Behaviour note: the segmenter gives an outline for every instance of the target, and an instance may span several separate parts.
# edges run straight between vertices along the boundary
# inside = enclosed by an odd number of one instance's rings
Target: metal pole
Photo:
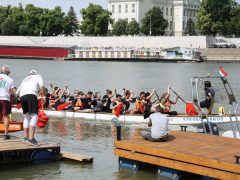
[[[151,13],[150,16],[150,37],[152,33],[151,28]]]

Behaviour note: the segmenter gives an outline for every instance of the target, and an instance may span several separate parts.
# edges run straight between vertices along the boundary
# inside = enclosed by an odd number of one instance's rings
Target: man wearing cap
[[[43,95],[45,91],[43,80],[36,70],[31,70],[27,77],[23,80],[20,86],[17,91],[17,95],[19,95],[23,111],[24,119],[23,123],[24,131],[24,142],[26,142],[33,145],[37,145],[37,142],[34,137],[35,133],[35,131],[38,119],[38,100],[37,98],[39,89]]]
[[[3,137],[4,140],[10,139],[10,135],[8,134],[9,120],[10,119],[9,116],[11,113],[11,109],[10,96],[13,92],[14,86],[13,79],[8,76],[10,73],[10,68],[8,65],[4,65],[1,69],[0,80],[0,111],[2,118],[3,116],[4,123],[5,133]]]
[[[157,104],[154,106],[153,107],[154,113],[149,116],[149,118],[148,127],[151,127],[151,132],[142,131],[141,134],[145,140],[148,140],[154,142],[160,142],[167,141],[168,137],[168,119],[166,115],[164,114],[163,113],[163,108],[159,107],[159,105]]]

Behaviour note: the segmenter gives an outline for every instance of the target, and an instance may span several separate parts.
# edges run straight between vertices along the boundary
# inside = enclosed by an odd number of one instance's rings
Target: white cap
[[[35,70],[31,70],[29,74],[30,75],[35,75],[39,73]]]
[[[7,74],[7,76],[10,72],[10,66],[8,65],[4,65],[3,67],[2,65],[1,72],[2,73]]]

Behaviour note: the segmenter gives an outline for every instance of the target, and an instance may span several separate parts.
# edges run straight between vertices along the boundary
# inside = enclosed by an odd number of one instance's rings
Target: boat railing
[[[226,78],[227,77],[217,76],[212,76],[198,77],[196,76],[191,79],[192,88],[192,92],[193,104],[198,108],[200,115],[201,120],[203,125],[203,129],[206,134],[206,128],[205,128],[203,119],[206,118],[207,123],[209,127],[210,133],[211,134],[212,134],[212,130],[211,125],[208,119],[208,116],[203,113],[201,108],[200,105],[198,91],[198,82],[204,79],[219,79],[222,81],[223,85],[228,97],[229,103],[231,105],[229,111],[229,115],[231,126],[231,128],[235,139],[237,136],[237,131],[240,135],[240,130],[238,118],[237,116],[238,102],[237,102],[231,87]],[[233,117],[234,117],[236,122],[236,126],[237,130],[235,130],[233,122]]]

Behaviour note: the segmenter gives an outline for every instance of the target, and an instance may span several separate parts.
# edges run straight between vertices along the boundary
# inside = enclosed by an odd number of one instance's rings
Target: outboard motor
[[[213,135],[219,135],[219,130],[217,124],[215,123],[210,122],[210,126],[212,130]],[[204,133],[203,124],[199,124],[197,127],[197,133]],[[207,124],[205,121],[204,126],[206,130],[207,134],[210,134],[210,130],[208,124],[208,122]]]

